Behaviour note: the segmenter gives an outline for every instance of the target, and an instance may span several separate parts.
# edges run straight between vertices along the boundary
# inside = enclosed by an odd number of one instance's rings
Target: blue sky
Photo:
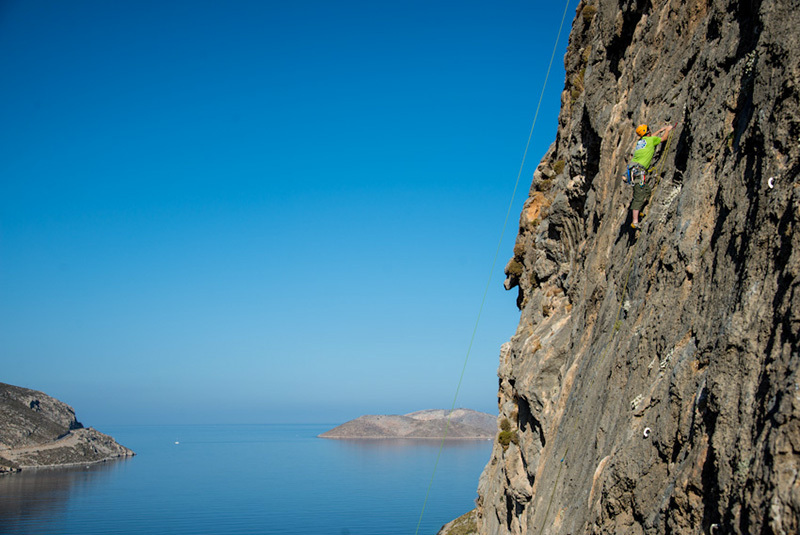
[[[399,413],[451,406],[489,276],[490,286],[456,405],[495,412],[499,346],[514,333],[518,319],[516,292],[502,289],[503,267],[512,254],[516,225],[534,167],[555,137],[568,26],[578,1],[571,2],[498,263],[491,267],[565,4],[517,1],[128,1],[76,0],[71,2],[6,0],[0,4],[0,147],[0,353],[4,369],[0,381],[42,390],[72,405],[84,424],[340,422],[368,413]]]

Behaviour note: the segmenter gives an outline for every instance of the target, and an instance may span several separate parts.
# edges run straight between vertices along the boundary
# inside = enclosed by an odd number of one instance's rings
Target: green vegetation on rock
[[[505,418],[500,423],[501,430],[498,436],[498,441],[503,447],[505,450],[512,443],[519,444],[519,439],[518,434],[512,430],[511,422]]]

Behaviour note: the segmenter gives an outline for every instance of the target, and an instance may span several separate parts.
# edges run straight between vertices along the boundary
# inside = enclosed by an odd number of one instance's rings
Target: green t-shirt
[[[655,152],[656,146],[661,143],[661,138],[657,136],[649,136],[641,138],[637,143],[633,155],[632,162],[637,163],[646,169],[649,168]]]

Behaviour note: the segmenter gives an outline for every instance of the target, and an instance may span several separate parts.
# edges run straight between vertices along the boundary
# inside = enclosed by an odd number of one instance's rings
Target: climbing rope
[[[663,169],[672,143],[673,137],[673,131],[670,131],[667,140],[662,156],[657,164],[656,169],[653,175],[656,180],[655,184],[652,189],[651,194],[647,200],[647,204],[649,204],[650,200],[654,195],[656,190],[660,184],[663,173]],[[678,123],[676,121],[675,125],[676,127]]]
[[[419,533],[420,528],[440,459],[449,430],[451,416],[455,408],[480,320],[491,284],[492,276],[496,267],[502,243],[510,217],[527,155],[541,106],[563,27],[570,0],[566,0],[564,9],[551,56],[538,102],[514,187],[512,193],[489,274],[476,319],[453,400],[451,408],[447,415],[444,431],[425,496],[420,515],[415,531],[415,535]]]

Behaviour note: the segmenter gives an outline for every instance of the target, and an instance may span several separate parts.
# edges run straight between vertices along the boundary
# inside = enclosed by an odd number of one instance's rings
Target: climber
[[[639,229],[639,213],[652,192],[652,188],[646,176],[650,169],[657,145],[663,142],[676,125],[668,125],[660,129],[651,135],[647,124],[641,124],[635,129],[639,139],[636,145],[631,162],[628,166],[628,183],[634,187],[633,198],[631,205],[632,215],[631,228]]]

